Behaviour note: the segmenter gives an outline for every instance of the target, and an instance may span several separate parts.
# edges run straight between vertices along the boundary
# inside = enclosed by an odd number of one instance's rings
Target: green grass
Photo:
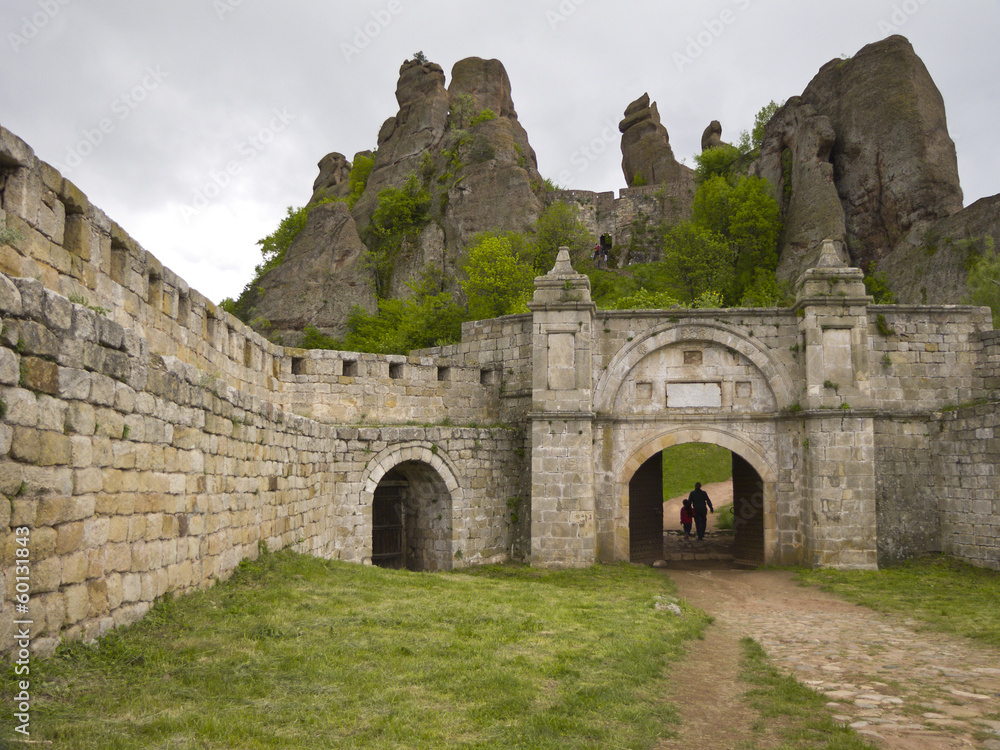
[[[705,484],[728,480],[732,475],[732,453],[727,449],[706,443],[686,443],[663,450],[663,471],[664,499],[669,499],[692,492],[696,481]]]
[[[739,678],[751,685],[743,697],[760,715],[753,728],[754,738],[743,745],[743,750],[753,750],[758,747],[756,739],[764,739],[764,735],[777,736],[782,742],[777,746],[784,750],[874,750],[874,746],[866,742],[852,729],[834,720],[825,705],[827,698],[777,670],[770,662],[761,646],[754,639],[744,638],[741,643],[745,654]],[[773,742],[768,742],[765,747],[774,747]]]
[[[797,571],[799,581],[817,586],[848,600],[882,612],[905,615],[922,621],[928,628],[942,632],[959,634],[993,646],[1000,646],[1000,572],[979,568],[944,556],[935,556],[912,560],[902,565],[877,571],[809,570]]]
[[[65,644],[53,658],[32,663],[32,741],[50,741],[60,749],[237,748],[241,750],[313,748],[648,748],[672,731],[677,711],[661,697],[668,694],[668,666],[682,658],[684,640],[700,636],[707,617],[686,607],[682,617],[655,610],[656,597],[672,595],[670,579],[650,569],[621,565],[549,572],[525,567],[494,567],[443,574],[420,574],[326,561],[281,551],[241,565],[231,579],[204,592],[162,601],[139,624],[112,632],[95,645]],[[12,669],[6,667],[0,691],[7,706],[13,694]],[[0,745],[14,737],[10,721],[0,728]]]
[[[728,503],[715,509],[717,528],[721,530],[732,530],[734,527],[734,503]]]

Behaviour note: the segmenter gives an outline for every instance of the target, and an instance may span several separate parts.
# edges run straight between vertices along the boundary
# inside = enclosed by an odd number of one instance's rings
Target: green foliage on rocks
[[[414,241],[417,234],[430,222],[429,211],[432,198],[415,174],[410,176],[402,188],[386,188],[379,191],[377,204],[368,224],[362,232],[362,239],[367,247],[366,262],[372,273],[376,297],[380,299],[388,299],[396,261],[404,243]]]
[[[351,189],[347,199],[348,208],[352,208],[363,193],[367,185],[367,182],[374,165],[374,157],[359,152],[355,157],[349,176],[349,184]]]
[[[983,251],[972,263],[967,279],[968,302],[975,305],[987,306],[991,309],[994,329],[1000,329],[1000,254],[994,246],[991,238],[986,238]]]

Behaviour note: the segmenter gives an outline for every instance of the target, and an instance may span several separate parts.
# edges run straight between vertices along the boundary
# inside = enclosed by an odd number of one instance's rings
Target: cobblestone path
[[[686,563],[668,570],[683,598],[713,615],[724,628],[718,632],[739,638],[748,636],[759,642],[778,667],[825,695],[836,718],[854,727],[880,747],[907,750],[939,748],[982,748],[1000,750],[1000,652],[957,637],[922,631],[916,621],[885,616],[812,588],[796,585],[788,572],[722,569],[706,569],[705,563]]]

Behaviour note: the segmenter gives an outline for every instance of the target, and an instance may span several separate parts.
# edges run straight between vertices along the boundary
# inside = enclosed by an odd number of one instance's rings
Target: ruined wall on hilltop
[[[582,190],[559,190],[546,192],[546,205],[561,202],[573,207],[581,224],[593,235],[595,244],[601,235],[610,234],[613,241],[612,254],[620,268],[632,263],[641,263],[659,260],[662,252],[658,228],[662,223],[673,224],[690,218],[693,187],[685,182],[620,189],[617,199],[611,191],[598,193]]]

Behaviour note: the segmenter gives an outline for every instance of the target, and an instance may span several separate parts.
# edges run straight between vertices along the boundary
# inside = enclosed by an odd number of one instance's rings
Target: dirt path
[[[676,697],[686,718],[680,740],[662,743],[657,748],[704,747],[732,748],[748,736],[753,719],[738,697],[747,686],[737,680],[740,638],[749,636],[761,644],[776,666],[828,696],[833,713],[881,747],[902,750],[973,748],[1000,750],[1000,653],[954,636],[917,631],[915,622],[887,617],[793,582],[791,574],[781,571],[739,570],[676,565],[667,570],[683,598],[713,615],[717,622],[707,630],[705,640],[695,644],[685,664],[675,672]],[[701,721],[692,720],[698,712],[685,707],[701,706],[707,711]]]

